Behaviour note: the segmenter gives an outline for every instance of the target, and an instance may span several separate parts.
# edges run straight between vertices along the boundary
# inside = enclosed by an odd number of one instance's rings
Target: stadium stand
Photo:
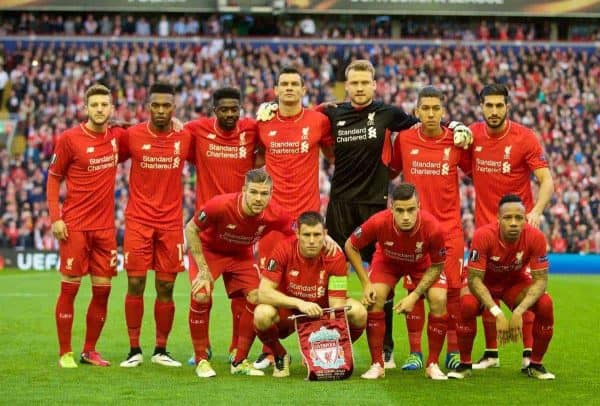
[[[469,123],[480,118],[476,93],[485,84],[497,79],[509,85],[512,92],[512,118],[534,129],[544,142],[555,180],[556,193],[541,225],[552,252],[600,253],[600,154],[597,147],[600,134],[600,57],[594,45],[575,47],[542,45],[526,41],[551,37],[542,23],[529,24],[491,20],[475,27],[468,19],[435,27],[416,18],[403,25],[402,36],[416,38],[499,39],[495,44],[449,42],[437,47],[434,43],[381,41],[369,46],[334,41],[359,37],[389,38],[387,21],[366,16],[353,32],[347,32],[348,21],[332,27],[325,18],[314,17],[313,26],[301,18],[286,22],[278,20],[274,27],[261,29],[288,36],[315,35],[332,39],[331,43],[281,41],[250,42],[246,37],[221,33],[230,31],[231,21],[214,15],[200,21],[181,16],[131,16],[124,21],[119,16],[95,14],[85,16],[23,13],[4,14],[0,22],[0,33],[7,39],[0,43],[0,79],[5,71],[8,79],[0,105],[0,119],[7,118],[17,124],[10,148],[0,148],[0,247],[55,249],[45,201],[45,178],[56,135],[82,118],[83,92],[92,82],[103,81],[115,91],[115,121],[133,123],[148,119],[143,107],[148,85],[161,77],[177,84],[178,117],[183,121],[210,114],[211,91],[222,86],[238,86],[242,89],[244,114],[252,116],[261,102],[273,100],[273,79],[283,64],[301,67],[309,89],[304,102],[307,107],[342,96],[338,83],[349,60],[367,57],[376,65],[378,80],[378,97],[412,112],[419,88],[430,83],[442,89],[448,101],[449,117]],[[211,40],[163,43],[136,38],[135,42],[97,40],[98,35],[144,35],[217,36]],[[127,169],[120,167],[116,188],[118,240],[122,242],[127,191]],[[467,177],[461,185],[463,220],[468,239],[473,236],[473,188]],[[12,35],[35,34],[83,35],[77,40],[64,41],[64,37],[41,41],[9,41]],[[188,219],[193,210],[195,177],[189,167],[185,174],[185,214]],[[320,178],[323,205],[326,206],[332,168],[323,165]],[[564,32],[578,33],[577,40],[598,40],[599,32],[575,25]],[[523,40],[525,45],[500,45],[503,40]],[[256,20],[248,22],[248,33],[254,34]]]

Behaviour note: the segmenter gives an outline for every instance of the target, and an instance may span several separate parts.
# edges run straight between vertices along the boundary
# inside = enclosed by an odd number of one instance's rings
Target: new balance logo
[[[207,138],[212,140],[216,139],[216,134],[212,133],[208,133],[210,134],[207,134]]]
[[[483,149],[483,147],[481,146],[476,146],[475,148],[475,152],[481,152]]]
[[[94,147],[88,147],[86,150],[87,153],[93,153],[94,151]]]
[[[346,122],[347,121],[338,121],[337,124],[338,128],[339,127],[345,126]]]
[[[292,270],[289,272],[290,276],[295,277],[297,277],[299,275],[299,271],[297,270]]]
[[[143,144],[141,148],[143,150],[149,150],[151,149],[151,145],[149,144]]]
[[[234,224],[229,224],[225,227],[228,229],[232,230],[236,229],[237,226]]]
[[[497,262],[501,259],[500,258],[499,256],[494,256],[490,257],[490,260],[496,262]]]
[[[384,244],[386,246],[390,246],[390,247],[394,245],[394,242],[392,241],[385,241]]]
[[[268,135],[269,136],[273,137],[277,135],[277,131],[275,130],[273,130],[269,132]]]
[[[419,149],[413,149],[410,151],[410,155],[418,155],[419,151]]]

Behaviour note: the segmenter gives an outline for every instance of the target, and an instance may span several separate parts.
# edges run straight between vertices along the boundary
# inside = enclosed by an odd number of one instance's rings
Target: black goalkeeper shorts
[[[354,203],[343,201],[330,201],[327,208],[326,217],[326,225],[329,235],[343,248],[347,239],[348,239],[354,230],[374,214],[387,209],[387,204]],[[372,244],[361,250],[362,260],[370,263],[376,246]]]

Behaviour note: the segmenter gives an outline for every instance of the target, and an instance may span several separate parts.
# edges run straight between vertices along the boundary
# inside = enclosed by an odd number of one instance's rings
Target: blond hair
[[[348,75],[348,73],[352,70],[359,71],[363,71],[370,72],[372,75],[374,80],[375,74],[375,70],[372,64],[369,60],[363,59],[358,59],[360,60],[355,60],[353,61],[346,67],[345,72],[345,77],[347,81]]]

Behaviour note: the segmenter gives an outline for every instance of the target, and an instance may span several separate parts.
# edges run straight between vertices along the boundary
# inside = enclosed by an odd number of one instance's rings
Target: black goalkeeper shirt
[[[356,109],[348,102],[340,104],[335,107],[328,107],[324,111],[331,123],[331,130],[334,142],[335,167],[331,184],[330,200],[335,201],[347,201],[357,203],[370,203],[383,204],[387,203],[388,187],[389,181],[387,167],[380,161],[386,134],[386,130],[399,131],[407,129],[419,121],[414,117],[406,114],[401,108],[383,103],[379,101],[375,101],[363,109]]]

